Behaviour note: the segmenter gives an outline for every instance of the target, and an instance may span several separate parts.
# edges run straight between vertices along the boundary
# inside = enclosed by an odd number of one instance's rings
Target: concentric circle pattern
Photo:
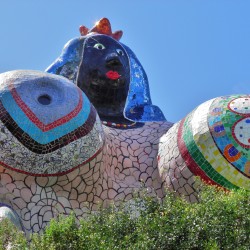
[[[178,146],[182,156],[193,173],[200,176],[208,182],[217,184],[227,189],[236,189],[241,187],[250,190],[250,97],[237,95],[217,98],[204,103],[182,120],[180,126],[178,133]]]
[[[103,133],[100,121],[95,110],[85,95],[79,88],[63,77],[36,71],[11,71],[6,73],[0,74],[0,165],[13,170],[27,174],[40,176],[55,175],[60,175],[66,173],[87,162],[97,154],[101,150],[103,143]]]

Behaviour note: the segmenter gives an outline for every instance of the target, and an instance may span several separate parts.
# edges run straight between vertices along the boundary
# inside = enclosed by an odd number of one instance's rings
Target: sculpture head
[[[131,121],[135,122],[158,121],[164,121],[166,120],[162,112],[157,106],[153,105],[151,100],[147,76],[140,62],[130,48],[118,41],[122,35],[122,31],[112,32],[108,19],[103,18],[90,30],[83,26],[80,27],[81,37],[73,39],[67,43],[58,59],[47,68],[47,72],[61,75],[69,79],[79,86],[85,93],[96,108],[102,120],[111,121]]]
[[[82,58],[78,72],[77,80],[77,84],[84,92],[87,95],[91,102],[98,111],[99,116],[104,119],[110,117],[115,117],[119,119],[123,119],[123,113],[129,88],[129,83],[130,79],[129,75],[130,71],[129,66],[129,58],[123,46],[117,41],[106,35],[94,35],[86,38],[83,45]]]

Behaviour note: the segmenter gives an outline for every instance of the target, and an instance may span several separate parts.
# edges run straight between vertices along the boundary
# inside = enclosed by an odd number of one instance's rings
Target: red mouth
[[[106,73],[106,77],[113,80],[118,80],[116,79],[120,78],[121,74],[120,76],[119,73],[115,71],[109,71]]]

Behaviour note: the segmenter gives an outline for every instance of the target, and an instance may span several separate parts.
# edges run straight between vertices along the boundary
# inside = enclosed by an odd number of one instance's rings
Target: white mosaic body
[[[51,219],[59,214],[68,214],[73,211],[79,219],[98,209],[102,203],[105,207],[111,202],[118,202],[131,199],[135,191],[140,189],[143,183],[147,188],[148,194],[155,194],[159,197],[164,197],[164,181],[162,181],[158,167],[158,157],[159,147],[164,147],[163,143],[159,143],[160,138],[165,135],[172,124],[165,122],[157,123],[148,123],[141,128],[124,130],[112,128],[104,126],[105,140],[103,151],[87,164],[80,167],[67,174],[60,176],[40,177],[30,176],[1,167],[0,194],[0,198],[1,202],[12,207],[16,212],[21,220],[24,229],[26,233],[35,232],[41,232]]]
[[[98,211],[99,207],[132,199],[136,191],[140,191],[142,186],[146,188],[148,194],[163,198],[165,194],[165,188],[175,191],[176,195],[183,196],[190,202],[197,202],[197,185],[194,176],[198,176],[209,184],[217,185],[229,190],[243,188],[250,190],[250,145],[249,126],[250,122],[249,103],[250,97],[237,95],[216,98],[202,104],[178,123],[158,122],[134,123],[134,127],[123,124],[117,124],[116,128],[102,124],[95,109],[86,96],[75,85],[64,78],[40,72],[30,71],[16,71],[0,75],[0,82],[4,83],[0,92],[0,217],[8,217],[25,231],[27,235],[34,232],[41,232],[51,219],[60,214],[68,214],[74,212],[78,220],[93,212]],[[39,102],[39,97],[47,97],[50,93],[54,102],[49,113],[47,105]],[[32,89],[37,89],[33,95],[25,94],[26,87],[29,94]],[[71,103],[71,97],[67,93],[73,93],[75,100]],[[39,119],[43,113],[45,109],[43,119]],[[55,111],[55,118],[51,117]]]
[[[159,146],[160,149],[158,158],[159,160],[158,164],[159,172],[163,182],[165,182],[165,186],[170,190],[176,192],[176,195],[183,196],[190,202],[197,202],[197,190],[195,186],[196,185],[194,175],[190,170],[181,155],[178,147],[177,140],[177,134],[179,127],[179,123],[177,123],[169,129],[168,133],[164,134],[161,138]]]

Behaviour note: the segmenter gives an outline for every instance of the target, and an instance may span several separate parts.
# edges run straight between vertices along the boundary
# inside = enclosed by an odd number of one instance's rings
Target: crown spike
[[[112,33],[111,26],[109,20],[107,18],[103,18],[97,22],[96,23],[94,27],[90,30],[90,32],[94,32],[107,35],[111,35]]]
[[[112,32],[110,21],[106,18],[103,18],[94,24],[96,25],[90,29],[89,29],[85,26],[84,25],[80,26],[79,31],[80,29],[80,34],[83,36],[87,35],[92,33],[103,34],[110,36],[115,39],[119,41],[123,34],[124,33],[120,30],[113,33]]]
[[[115,32],[112,34],[112,37],[117,40],[120,40],[121,36],[122,38],[123,33],[124,32],[120,30]]]
[[[82,26],[79,27],[79,29],[81,36],[84,36],[88,34],[89,29],[86,27],[82,25]]]

